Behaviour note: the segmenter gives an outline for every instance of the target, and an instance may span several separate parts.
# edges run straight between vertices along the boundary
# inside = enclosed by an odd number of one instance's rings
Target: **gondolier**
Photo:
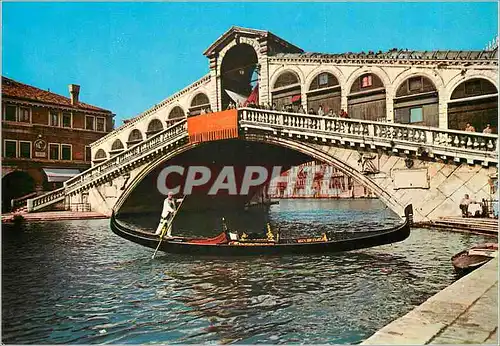
[[[162,231],[163,227],[164,227],[171,221],[172,217],[173,216],[176,209],[176,202],[174,198],[173,197],[173,193],[169,192],[163,203],[163,209],[161,214],[161,218],[157,229],[155,233],[156,235],[160,235]],[[170,237],[171,230],[170,226],[169,229],[166,236]]]

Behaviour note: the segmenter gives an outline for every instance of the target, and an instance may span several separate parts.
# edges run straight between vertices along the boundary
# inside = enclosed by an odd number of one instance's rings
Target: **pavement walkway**
[[[498,258],[496,258],[447,287],[404,316],[392,322],[364,341],[361,345],[420,344],[491,344],[498,345]]]
[[[26,222],[39,221],[52,221],[67,220],[90,219],[104,219],[109,217],[103,214],[95,212],[87,212],[65,211],[49,211],[47,212],[24,213],[18,214],[16,213],[2,214],[2,222],[12,222],[15,215],[19,215],[23,217]]]

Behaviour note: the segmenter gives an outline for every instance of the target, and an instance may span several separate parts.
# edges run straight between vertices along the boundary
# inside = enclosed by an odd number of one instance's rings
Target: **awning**
[[[47,176],[48,180],[48,182],[63,182],[81,173],[78,169],[70,169],[48,168],[43,168],[43,170]]]
[[[243,105],[243,103],[247,100],[247,96],[246,96],[239,94],[227,89],[225,89],[226,92],[233,101],[237,104],[239,103],[239,104]]]
[[[301,99],[301,95],[299,93],[298,95],[294,95],[291,100],[292,103],[295,102],[299,101]]]

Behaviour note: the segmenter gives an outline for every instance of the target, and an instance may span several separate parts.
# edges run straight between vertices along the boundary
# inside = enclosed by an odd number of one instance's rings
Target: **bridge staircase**
[[[89,190],[94,186],[103,184],[113,179],[114,177],[126,174],[135,168],[148,162],[158,156],[163,154],[168,150],[174,147],[184,144],[188,139],[186,120],[182,120],[164,130],[99,164],[94,166],[65,182],[63,187],[27,201],[27,208],[30,213],[47,207],[59,202],[64,201],[67,196]]]

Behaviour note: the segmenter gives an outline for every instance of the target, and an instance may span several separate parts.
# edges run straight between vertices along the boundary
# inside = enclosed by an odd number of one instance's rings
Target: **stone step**
[[[467,230],[467,231],[483,233],[493,235],[498,235],[498,229],[497,225],[486,225],[475,223],[477,224],[469,223],[463,223],[447,221],[437,220],[431,221],[431,225],[437,227],[441,227],[449,229],[456,229]]]

